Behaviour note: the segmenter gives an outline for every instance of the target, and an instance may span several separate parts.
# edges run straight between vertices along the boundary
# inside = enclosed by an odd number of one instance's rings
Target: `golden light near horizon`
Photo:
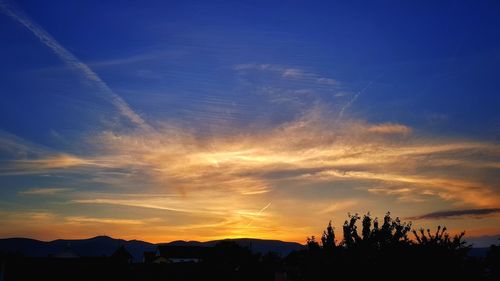
[[[493,169],[499,164],[500,146],[491,143],[460,140],[440,141],[413,135],[410,128],[403,125],[381,124],[373,125],[353,120],[339,125],[327,123],[328,115],[319,111],[279,127],[248,133],[235,133],[231,135],[203,137],[185,133],[182,129],[169,126],[169,130],[150,133],[139,130],[124,134],[108,132],[89,137],[89,141],[96,153],[83,158],[75,155],[39,155],[37,159],[16,161],[2,170],[2,174],[39,173],[94,173],[87,181],[110,185],[116,191],[100,192],[49,189],[47,193],[30,191],[24,192],[24,196],[49,195],[68,197],[62,205],[86,208],[122,210],[119,217],[62,216],[64,221],[78,229],[92,225],[103,225],[103,229],[114,229],[118,225],[129,228],[128,233],[134,233],[133,229],[146,227],[151,230],[150,239],[157,241],[176,237],[195,238],[204,240],[228,237],[249,237],[275,238],[302,242],[304,237],[320,229],[322,223],[332,218],[340,225],[348,212],[362,212],[371,211],[382,215],[386,208],[381,202],[387,202],[399,207],[392,211],[402,216],[416,215],[407,206],[449,205],[454,208],[491,208],[499,205],[500,200],[493,183],[481,177],[461,176],[465,173]],[[306,193],[312,194],[325,189],[340,195],[330,198],[303,198]],[[144,219],[130,219],[138,209],[146,213],[155,213],[155,217]],[[490,161],[480,161],[474,156],[487,153],[492,157]],[[140,185],[143,193],[129,193],[130,186]],[[360,194],[340,194],[346,187]],[[54,214],[45,219],[56,220],[62,215]],[[319,218],[314,221],[307,217],[311,214]],[[162,229],[168,229],[169,234],[161,234]],[[387,127],[399,129],[380,130]],[[203,234],[193,237],[200,230]],[[285,220],[290,229],[285,229]]]

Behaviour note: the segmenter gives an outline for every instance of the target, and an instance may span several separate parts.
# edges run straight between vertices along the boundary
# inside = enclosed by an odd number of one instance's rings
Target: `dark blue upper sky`
[[[499,122],[500,86],[498,82],[500,37],[499,3],[492,1],[465,2],[455,1],[394,2],[390,1],[354,1],[349,3],[297,1],[282,3],[270,1],[178,1],[151,1],[146,3],[115,1],[87,1],[83,2],[51,1],[50,5],[39,1],[18,1],[14,3],[78,58],[91,66],[111,88],[124,97],[136,110],[145,114],[183,119],[193,108],[193,104],[208,96],[214,96],[225,102],[246,105],[257,115],[256,107],[262,106],[260,99],[247,96],[250,92],[266,86],[305,88],[309,85],[289,85],[264,77],[236,77],[233,66],[241,64],[269,64],[301,69],[340,81],[342,92],[355,93],[370,85],[350,109],[351,113],[375,122],[400,122],[420,128],[459,135],[498,139],[500,133]],[[50,130],[70,129],[83,118],[87,126],[95,116],[82,117],[78,112],[86,103],[106,107],[101,99],[88,94],[88,85],[82,85],[74,74],[64,69],[64,64],[23,27],[6,16],[0,18],[0,30],[3,42],[0,47],[2,85],[1,127],[8,131],[30,135],[33,130],[37,136],[50,122]],[[240,113],[236,118],[252,118],[251,114]],[[327,102],[337,102],[329,96],[325,93]],[[278,116],[276,120],[284,120],[286,116]]]

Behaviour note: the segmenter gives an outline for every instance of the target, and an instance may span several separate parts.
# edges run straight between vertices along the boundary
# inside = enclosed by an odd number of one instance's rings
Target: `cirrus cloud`
[[[391,123],[386,123],[382,124],[379,124],[368,127],[368,131],[372,133],[383,134],[408,134],[412,132],[412,129],[409,127],[404,125]]]

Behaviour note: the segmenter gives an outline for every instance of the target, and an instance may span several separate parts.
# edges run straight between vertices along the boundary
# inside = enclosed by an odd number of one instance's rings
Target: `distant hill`
[[[48,242],[25,238],[12,238],[0,239],[0,252],[9,253],[18,253],[25,256],[36,257],[46,257],[50,255],[55,255],[65,250],[68,245],[78,255],[84,257],[109,256],[120,246],[124,245],[126,249],[130,252],[136,262],[142,261],[143,251],[156,251],[157,244],[136,240],[130,240],[116,239],[106,236],[99,236],[87,239],[82,239],[66,240],[60,239]],[[235,242],[242,246],[249,247],[254,253],[260,253],[275,252],[283,256],[288,255],[291,251],[299,249],[303,247],[300,243],[277,241],[279,240],[268,240],[243,238],[241,239],[227,239]],[[192,245],[210,247],[223,240],[216,240],[207,242],[189,241],[176,241],[160,244],[173,245]]]
[[[274,252],[279,254],[284,257],[294,250],[298,250],[305,246],[295,242],[286,242],[278,240],[270,240],[247,238],[239,238],[237,239],[232,239],[216,240],[204,242],[192,241],[174,241],[167,243],[162,244],[169,245],[181,246],[185,245],[200,246],[205,246],[210,247],[216,244],[221,241],[235,241],[238,245],[250,248],[254,253],[259,253],[264,254],[270,252]]]
[[[0,239],[0,252],[19,253],[25,256],[36,257],[46,257],[50,255],[54,255],[63,251],[69,245],[74,252],[83,257],[90,256],[110,256],[119,246],[124,245],[126,249],[130,252],[134,259],[134,261],[142,261],[143,251],[153,251],[157,248],[155,244],[137,240],[130,240],[116,239],[106,236],[98,236],[93,238],[85,239],[66,240],[60,239],[48,242],[47,242],[26,238],[14,238]]]
[[[467,237],[466,240],[469,244],[472,244],[474,248],[483,248],[488,247],[493,244],[498,245],[496,244],[500,244],[500,234],[496,234],[498,235],[489,235],[477,236]]]

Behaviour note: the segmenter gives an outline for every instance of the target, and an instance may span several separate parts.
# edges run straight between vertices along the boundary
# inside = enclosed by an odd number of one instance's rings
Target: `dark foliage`
[[[467,252],[471,249],[464,240],[465,233],[461,233],[452,237],[447,233],[446,228],[440,226],[433,232],[429,229],[412,230],[410,222],[403,222],[397,217],[393,219],[388,211],[380,225],[378,218],[372,218],[369,213],[361,217],[357,214],[349,215],[342,228],[343,232],[343,240],[336,243],[334,230],[330,221],[323,234],[321,241],[321,245],[316,242],[314,236],[307,238],[307,247],[303,250],[292,253],[285,260],[290,280],[323,280],[327,279],[358,280],[378,279],[385,280],[419,279],[454,280],[498,280],[499,247],[493,246],[486,261],[469,257]],[[361,219],[361,235],[358,230],[358,223]]]

